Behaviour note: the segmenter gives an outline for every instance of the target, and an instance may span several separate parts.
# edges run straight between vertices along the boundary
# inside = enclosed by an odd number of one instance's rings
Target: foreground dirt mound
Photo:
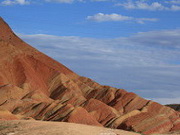
[[[3,120],[31,119],[47,121],[57,121],[70,122],[98,126],[103,127],[101,126],[138,132],[146,134],[157,133],[165,133],[180,130],[180,120],[179,113],[173,109],[159,104],[152,101],[146,100],[133,93],[125,91],[126,90],[101,85],[88,78],[79,76],[68,68],[40,52],[24,42],[15,35],[7,24],[6,24],[1,17],[0,22],[0,100],[0,119]]]
[[[2,134],[11,135],[11,134],[14,135],[139,135],[141,134],[126,131],[122,130],[117,130],[100,127],[91,126],[78,124],[69,123],[59,122],[51,122],[33,121],[25,121],[19,120],[21,121],[0,121],[0,135]],[[47,128],[48,127],[50,128]]]

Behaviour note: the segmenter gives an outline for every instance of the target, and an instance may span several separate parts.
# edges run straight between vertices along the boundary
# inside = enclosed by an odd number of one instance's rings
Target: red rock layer
[[[25,119],[31,119],[49,121],[61,121],[108,127],[134,131],[146,134],[157,133],[166,133],[172,131],[176,131],[180,130],[180,122],[179,113],[170,108],[151,101],[146,100],[133,93],[129,93],[122,89],[118,89],[107,86],[103,86],[88,78],[81,77],[76,74],[63,65],[40,52],[27,44],[16,36],[2,18],[0,20],[0,48],[1,46],[0,55],[0,120]]]

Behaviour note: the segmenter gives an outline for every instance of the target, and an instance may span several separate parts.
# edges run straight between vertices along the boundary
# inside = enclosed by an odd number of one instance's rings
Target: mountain
[[[0,97],[0,120],[12,120],[33,119],[37,120],[67,122],[91,125],[133,131],[145,134],[158,133],[166,133],[180,130],[180,113],[169,107],[167,107],[152,101],[146,100],[131,92],[128,92],[124,90],[101,85],[88,78],[80,76],[75,73],[60,63],[40,52],[23,41],[18,37],[13,32],[6,22],[0,17]]]

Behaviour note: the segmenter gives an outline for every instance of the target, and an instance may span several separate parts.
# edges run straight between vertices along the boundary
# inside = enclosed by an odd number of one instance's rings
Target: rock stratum
[[[0,94],[0,120],[22,120],[30,119],[46,121],[57,121],[74,123],[92,125],[102,127],[106,127],[137,132],[145,134],[175,132],[180,130],[180,113],[168,107],[149,100],[146,100],[131,92],[107,86],[103,86],[88,78],[80,76],[75,73],[60,63],[40,52],[26,43],[18,37],[14,33],[5,21],[0,17]]]

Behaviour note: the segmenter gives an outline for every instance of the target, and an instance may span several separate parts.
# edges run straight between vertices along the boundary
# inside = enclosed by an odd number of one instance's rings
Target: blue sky
[[[102,84],[126,89],[148,99],[152,99],[163,104],[170,103],[180,103],[180,17],[180,0],[94,0],[0,0],[0,14],[9,24],[17,34],[27,42],[41,51],[61,62],[74,71],[83,76],[86,76],[91,78]]]

